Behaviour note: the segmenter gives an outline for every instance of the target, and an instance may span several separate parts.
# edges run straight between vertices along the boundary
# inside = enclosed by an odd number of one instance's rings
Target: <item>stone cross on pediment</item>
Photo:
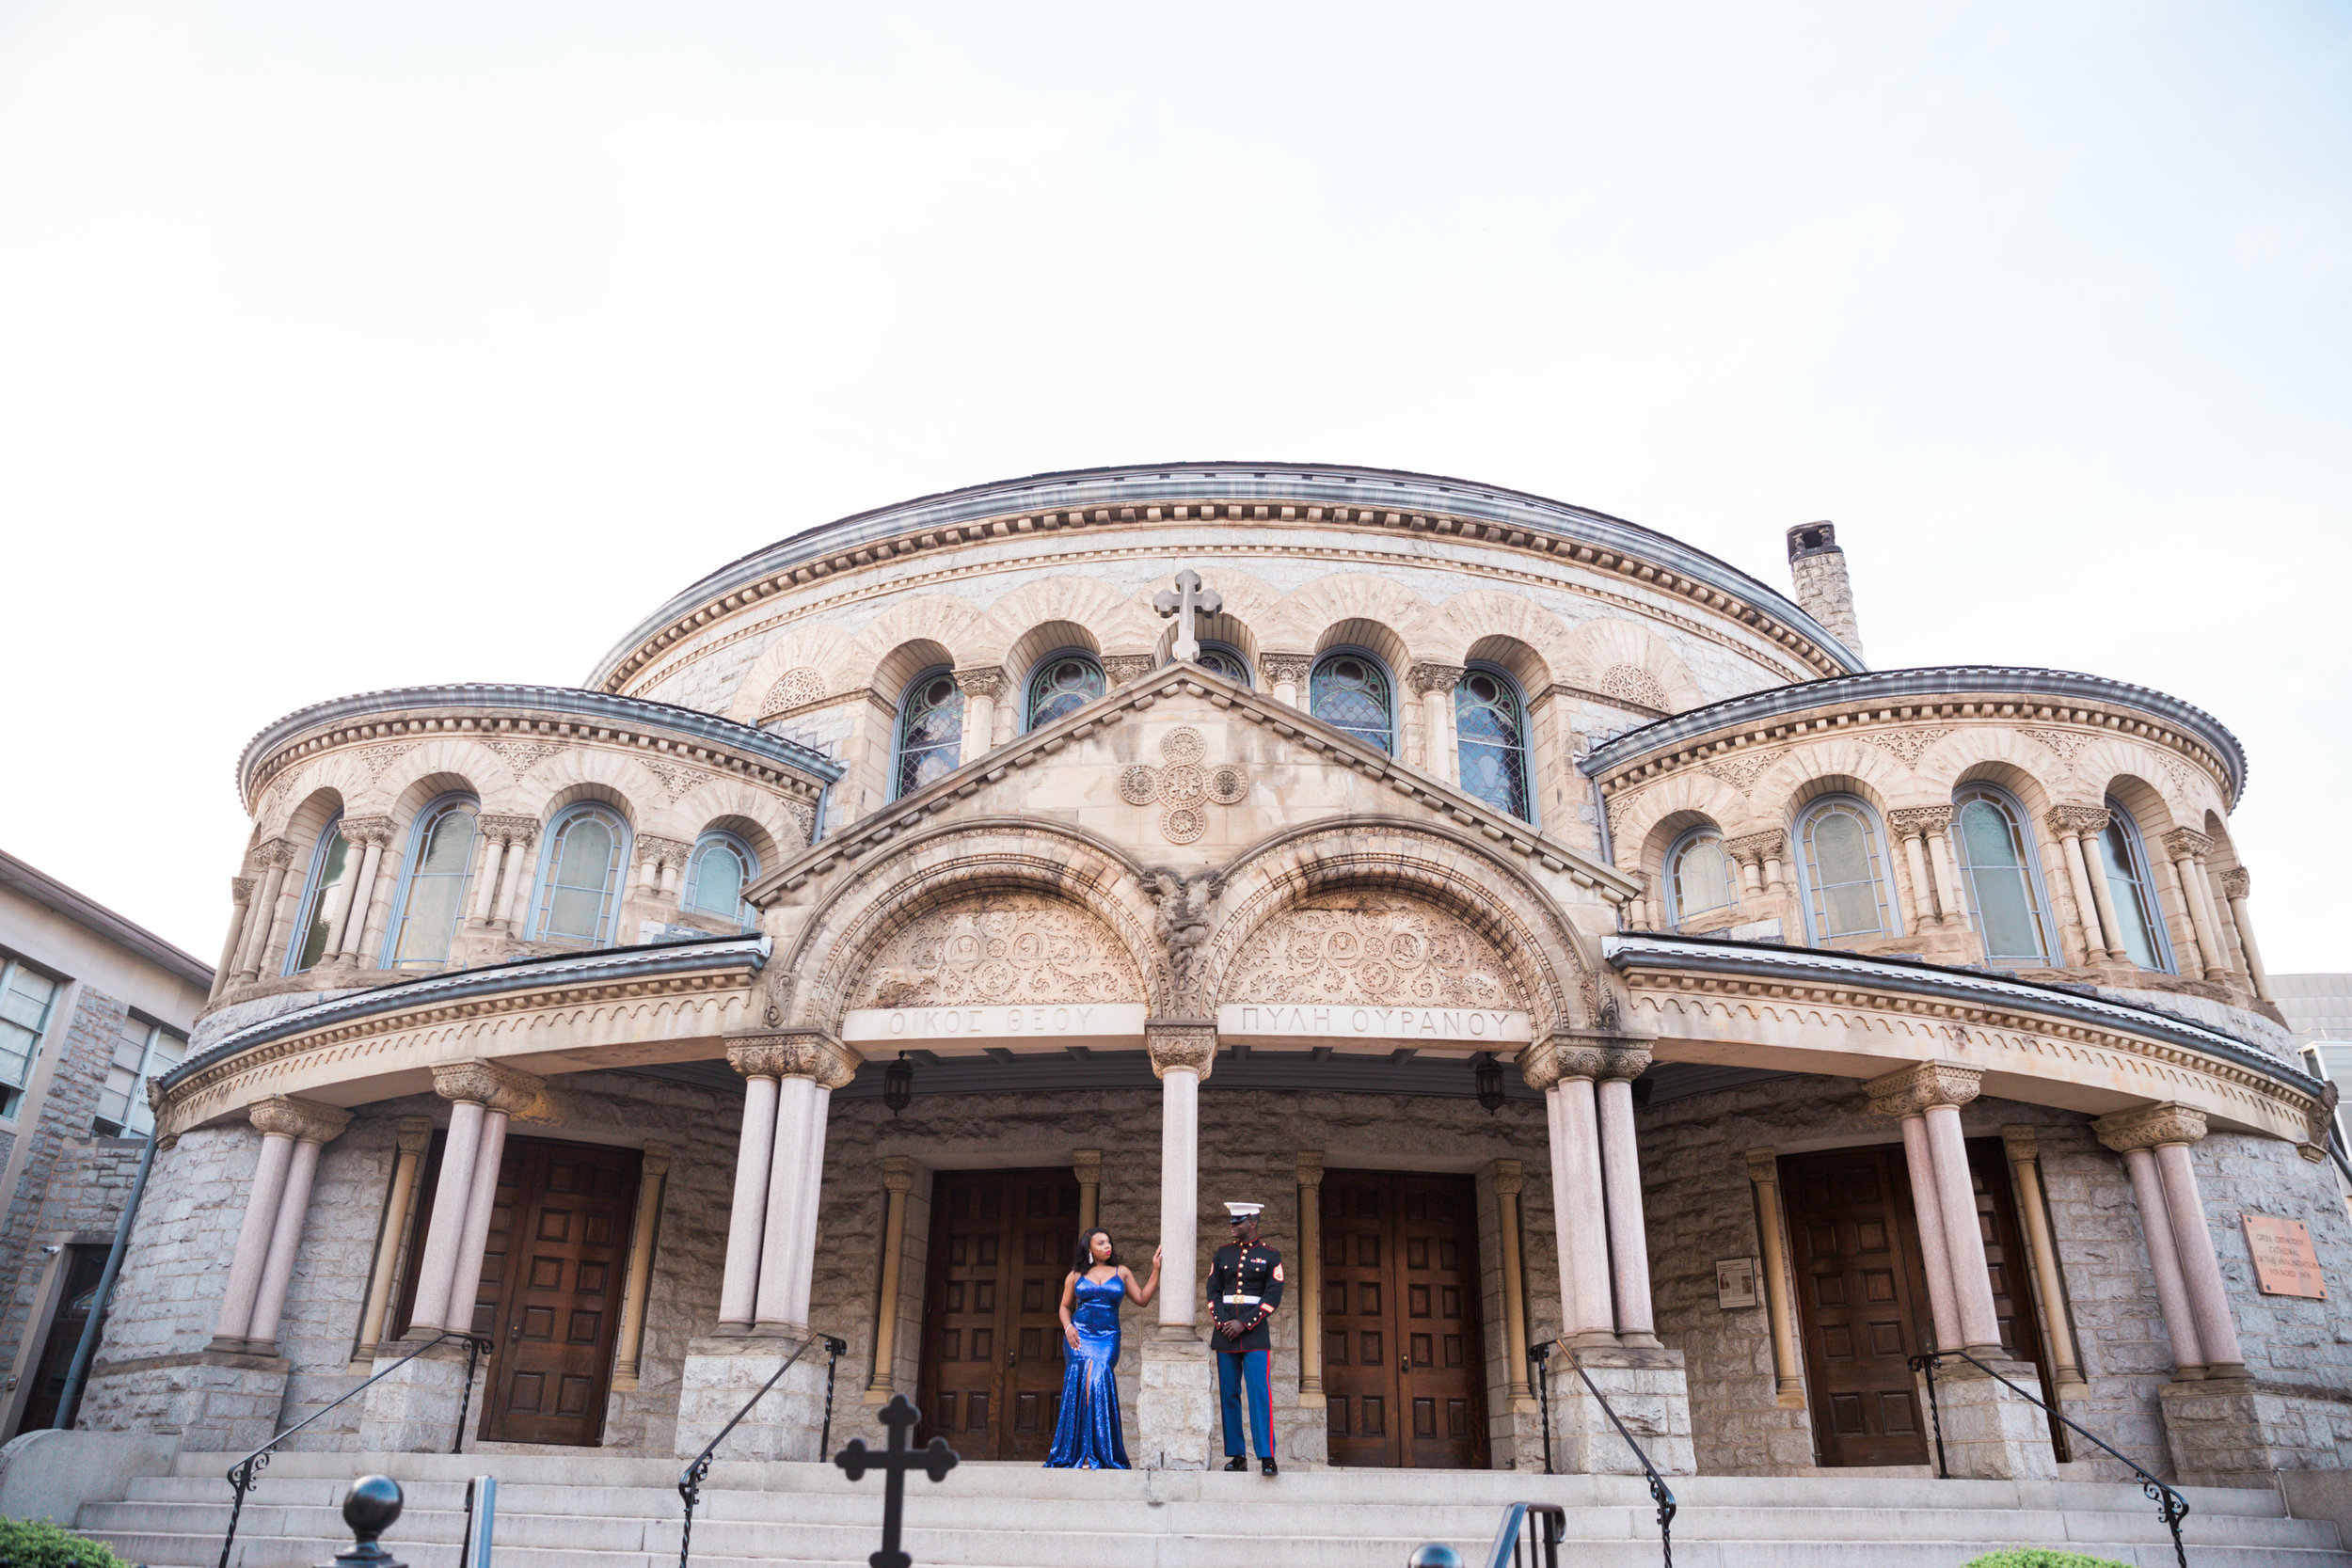
[[[1248,769],[1238,764],[1202,766],[1206,744],[1199,730],[1186,725],[1168,732],[1159,744],[1165,767],[1132,764],[1120,770],[1118,788],[1121,800],[1132,806],[1161,804],[1159,829],[1171,843],[1188,844],[1201,837],[1207,824],[1205,809],[1208,805],[1233,805],[1245,798],[1248,784]]]
[[[1154,596],[1153,605],[1161,616],[1178,616],[1177,637],[1170,653],[1176,661],[1198,662],[1200,651],[1196,626],[1196,614],[1218,614],[1222,609],[1221,594],[1204,587],[1199,574],[1187,568],[1177,574],[1173,590],[1164,590]]]

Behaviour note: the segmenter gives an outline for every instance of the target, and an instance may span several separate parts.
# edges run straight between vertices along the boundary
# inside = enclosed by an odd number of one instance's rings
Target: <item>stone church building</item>
[[[1057,1303],[1082,1227],[1104,1224],[1134,1264],[1166,1248],[1164,1293],[1127,1320],[1121,1401],[1137,1465],[1184,1470],[1218,1462],[1201,1286],[1227,1199],[1256,1200],[1291,1268],[1271,1366],[1285,1465],[1542,1469],[1547,1392],[1559,1469],[1624,1472],[1632,1462],[1577,1374],[1587,1372],[1671,1473],[1771,1477],[1929,1463],[1931,1431],[1914,1354],[1963,1350],[2182,1482],[2267,1486],[2272,1470],[2337,1467],[2352,1433],[2352,1251],[2328,1087],[2305,1072],[2269,992],[2232,818],[2248,759],[2221,721],[2172,696],[2102,675],[1993,664],[1872,671],[1832,527],[1789,531],[1790,593],[1632,522],[1485,484],[1373,469],[1263,464],[1104,468],[977,485],[818,526],[711,572],[628,629],[579,688],[433,685],[332,698],[271,723],[236,761],[250,820],[208,1011],[151,1096],[161,1146],[81,1413],[86,1428],[175,1433],[189,1449],[246,1449],[447,1328],[490,1337],[476,1384],[446,1342],[295,1440],[329,1450],[695,1452],[796,1345],[816,1344],[729,1443],[737,1457],[815,1458],[831,1373],[835,1443],[902,1391],[966,1459],[1042,1460],[1062,1380]],[[2123,1472],[1966,1361],[1935,1374],[1954,1475],[2117,1477]]]

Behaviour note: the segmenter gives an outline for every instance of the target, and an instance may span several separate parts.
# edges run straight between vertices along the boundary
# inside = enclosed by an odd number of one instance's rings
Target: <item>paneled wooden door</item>
[[[479,1436],[484,1440],[591,1446],[600,1442],[642,1159],[637,1149],[510,1137],[505,1144],[472,1328],[498,1341],[488,1365]]]
[[[1475,1186],[1468,1176],[1327,1170],[1321,1188],[1324,1363],[1329,1459],[1334,1465],[1475,1468],[1487,1465],[1484,1343],[1480,1326]]]
[[[1070,1169],[942,1171],[935,1176],[918,1402],[924,1417],[916,1440],[944,1434],[964,1458],[1042,1461],[1050,1451],[1063,1378],[1063,1342],[1058,1317],[1059,1289],[1076,1256],[1079,1189]]]

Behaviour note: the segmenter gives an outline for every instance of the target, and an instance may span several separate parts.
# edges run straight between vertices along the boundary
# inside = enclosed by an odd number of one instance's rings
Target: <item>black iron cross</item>
[[[1162,616],[1180,617],[1172,655],[1179,661],[1197,662],[1200,652],[1195,627],[1195,613],[1215,615],[1222,610],[1222,596],[1214,589],[1205,589],[1198,574],[1187,568],[1175,576],[1175,590],[1164,590],[1154,597],[1154,607]]]
[[[919,1468],[939,1483],[960,1461],[944,1437],[935,1436],[920,1452],[909,1449],[909,1434],[921,1418],[919,1411],[898,1393],[878,1416],[890,1433],[887,1451],[875,1455],[861,1439],[852,1439],[834,1460],[852,1481],[859,1480],[869,1467],[885,1472],[882,1548],[867,1559],[871,1568],[912,1568],[913,1559],[899,1548],[906,1472]]]

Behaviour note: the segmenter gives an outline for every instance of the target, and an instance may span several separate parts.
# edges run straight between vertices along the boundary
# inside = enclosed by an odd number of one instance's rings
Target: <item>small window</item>
[[[152,1114],[146,1096],[147,1081],[176,1067],[185,1056],[188,1041],[177,1033],[134,1015],[126,1015],[117,1033],[106,1080],[99,1094],[92,1132],[103,1136],[143,1136],[152,1130]]]
[[[1314,718],[1393,755],[1394,722],[1391,683],[1384,667],[1372,655],[1358,649],[1339,649],[1324,656],[1313,668],[1310,680],[1310,712]]]
[[[692,852],[684,896],[685,908],[693,911],[733,921],[748,928],[752,913],[743,899],[743,891],[759,875],[756,857],[746,844],[732,834],[713,832],[703,835]]]
[[[1693,917],[1734,905],[1738,900],[1736,887],[1721,833],[1711,829],[1697,829],[1684,835],[1670,848],[1667,860],[1667,881],[1671,907],[1670,919],[1677,925]]]
[[[1198,662],[1205,669],[1247,689],[1255,689],[1249,663],[1237,649],[1222,643],[1203,643]]]
[[[553,828],[541,874],[536,934],[540,940],[591,945],[605,945],[610,939],[614,902],[625,860],[627,831],[616,816],[602,807],[577,807],[559,819]]]
[[[2111,797],[2105,801],[2110,822],[2098,838],[2104,871],[2127,956],[2140,969],[2169,973],[2173,967],[2142,839],[2134,816]]]
[[[893,790],[894,798],[913,794],[959,766],[964,719],[964,698],[947,668],[942,667],[921,674],[908,686],[901,699]]]
[[[0,1119],[15,1119],[36,1063],[61,981],[0,953]]]
[[[289,975],[307,972],[322,961],[356,874],[351,849],[340,828],[340,812],[323,832],[316,845],[284,971]]]
[[[1523,821],[1532,821],[1527,762],[1528,752],[1524,708],[1514,684],[1499,671],[1472,666],[1457,685],[1454,694],[1459,771],[1464,791]]]
[[[1800,823],[1801,864],[1808,926],[1815,942],[1877,934],[1899,934],[1877,824],[1867,807],[1852,797],[1832,796],[1811,806]]]
[[[1050,657],[1038,666],[1027,686],[1025,729],[1035,729],[1051,723],[1104,695],[1107,689],[1103,667],[1089,653],[1064,652]]]
[[[462,914],[476,841],[477,805],[470,798],[457,797],[434,802],[419,815],[401,887],[387,965],[391,968],[425,971],[439,969],[447,962],[453,936]]]
[[[1955,834],[1962,875],[1989,963],[1996,965],[2033,966],[2049,962],[2048,922],[2032,843],[2023,812],[2005,792],[1977,784],[1957,792]]]

